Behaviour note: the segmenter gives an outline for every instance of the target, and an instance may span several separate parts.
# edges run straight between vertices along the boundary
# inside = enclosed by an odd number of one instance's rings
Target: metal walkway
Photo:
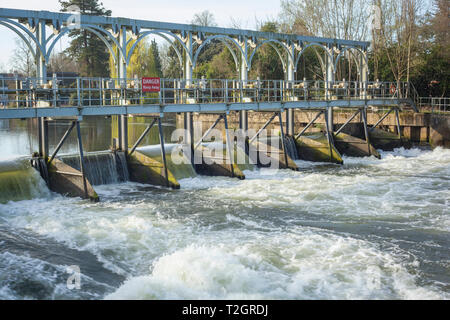
[[[0,105],[0,119],[55,117],[76,117],[106,115],[158,114],[195,112],[202,113],[225,113],[233,111],[243,111],[272,112],[293,109],[359,108],[368,106],[393,105],[409,105],[415,109],[413,101],[406,97],[410,96],[408,83],[402,83],[398,89],[394,83],[368,82],[366,88],[361,88],[360,82],[338,82],[328,83],[321,81],[287,81],[273,80],[269,81],[251,80],[192,80],[189,85],[183,79],[161,79],[161,87],[159,93],[147,93],[143,92],[141,79],[54,78],[44,85],[38,78],[0,78],[0,92],[3,98],[3,106]]]

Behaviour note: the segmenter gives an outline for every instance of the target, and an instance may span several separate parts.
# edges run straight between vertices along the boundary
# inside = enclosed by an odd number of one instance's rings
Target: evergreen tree
[[[109,76],[109,54],[108,49],[104,42],[94,34],[89,31],[81,29],[74,29],[68,34],[72,39],[70,46],[64,51],[68,56],[76,61],[80,66],[80,75],[88,77],[105,77]],[[90,15],[111,16],[111,11],[104,8],[102,3],[97,0],[59,0],[62,8],[61,11],[66,12],[72,6],[76,6],[80,9],[80,13],[84,15]]]
[[[156,42],[156,40],[152,40],[150,47],[151,53],[153,57],[153,61],[154,65],[153,67],[154,69],[154,73],[156,77],[161,77],[163,76],[162,69],[162,65],[159,50],[158,45]]]
[[[154,39],[150,44],[144,39],[137,44],[135,48],[131,57],[129,65],[127,67],[127,77],[130,78],[139,77],[137,78],[148,77],[163,77],[162,71],[161,58],[160,60],[158,45]],[[109,59],[110,69],[110,78],[117,78],[117,67],[114,62],[112,55],[111,54]],[[127,53],[135,43],[133,39],[127,46]],[[114,45],[114,49],[117,50],[115,47]]]
[[[277,53],[268,43],[258,49],[252,62],[252,68],[250,72],[250,78],[255,79],[259,77],[264,80],[284,79],[284,72],[282,63]],[[277,23],[269,21],[260,26],[260,31],[265,32],[278,32],[278,28]],[[277,44],[274,45],[284,54],[285,51]]]

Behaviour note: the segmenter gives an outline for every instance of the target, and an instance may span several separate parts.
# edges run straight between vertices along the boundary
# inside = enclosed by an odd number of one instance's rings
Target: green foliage
[[[142,40],[136,46],[131,57],[130,62],[127,68],[127,77],[130,78],[137,76],[138,78],[147,77],[162,77],[162,70],[158,47],[157,42],[153,40],[150,44]],[[112,54],[109,59],[110,67],[110,76],[113,78],[117,78],[117,70],[115,66]],[[133,39],[127,46],[127,52],[129,52],[132,47],[135,43]],[[114,47],[115,51],[117,49]]]
[[[210,62],[204,63],[200,65],[197,69],[195,73],[196,77],[200,78],[203,76],[208,79],[234,79],[239,76],[237,73],[234,60],[228,48],[223,48],[219,54],[214,56]]]
[[[182,78],[183,76],[183,70],[180,64],[180,62],[178,56],[176,52],[172,46],[169,46],[168,50],[165,52],[166,56],[167,64],[166,68],[164,70],[164,77],[166,78],[175,79]],[[182,51],[184,56],[185,55],[184,51],[182,47],[179,43],[174,44],[181,53]]]
[[[274,48],[269,44],[265,44],[259,48],[254,57],[252,63],[252,67],[249,74],[249,78],[254,79],[258,77],[262,80],[280,79],[284,79],[284,72],[282,63],[280,58],[278,54]],[[265,32],[278,32],[278,26],[276,22],[269,21],[265,23],[260,27],[260,31]],[[281,48],[278,44],[272,44],[279,49],[280,54],[286,55],[285,50]]]
[[[418,92],[419,96],[425,97],[430,96],[447,96],[450,88],[450,44],[448,27],[449,22],[448,9],[448,0],[434,0],[434,12],[425,14],[422,22],[417,24],[418,34],[416,53],[413,57],[410,70],[410,80],[414,85]],[[388,48],[378,54],[378,78],[383,81],[396,81],[389,65],[388,52],[392,57],[395,53],[395,48]],[[375,70],[375,58],[373,52],[369,52],[369,66],[370,70]],[[405,75],[400,81],[406,81]],[[397,45],[394,42],[393,46]],[[372,78],[370,80],[377,80]]]
[[[79,71],[82,76],[89,77],[107,77],[109,74],[109,66],[108,61],[109,53],[107,47],[100,38],[99,38],[94,34],[86,30],[80,30],[74,29],[68,34],[72,39],[70,46],[64,51],[68,56],[76,61],[80,67]],[[106,10],[98,0],[60,0],[61,8],[62,13],[66,11],[72,6],[79,6],[81,14],[88,15],[94,15],[111,16],[111,10]]]

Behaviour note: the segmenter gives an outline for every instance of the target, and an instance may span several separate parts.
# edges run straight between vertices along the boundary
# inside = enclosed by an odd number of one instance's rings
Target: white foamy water
[[[382,152],[382,160],[346,158],[344,166],[298,162],[301,172],[260,170],[245,172],[247,179],[243,181],[227,178],[198,176],[180,181],[181,190],[176,191],[128,183],[95,187],[103,201],[96,204],[52,194],[45,198],[0,205],[0,221],[13,229],[23,229],[54,240],[70,248],[90,252],[109,270],[126,278],[126,282],[100,295],[107,299],[449,299],[449,258],[450,151],[441,149],[431,151],[399,149],[393,152]],[[0,278],[0,295],[21,296],[14,288]],[[57,277],[47,281],[57,286],[61,280]],[[0,264],[0,274],[11,270]]]

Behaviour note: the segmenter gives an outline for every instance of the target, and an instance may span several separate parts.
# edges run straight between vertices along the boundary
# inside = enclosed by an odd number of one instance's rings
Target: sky
[[[230,27],[233,20],[239,23],[242,28],[247,29],[256,29],[256,21],[266,20],[278,17],[280,9],[280,0],[224,0],[220,1],[212,0],[167,0],[163,1],[141,0],[101,0],[105,8],[112,10],[112,16],[146,20],[180,23],[189,23],[195,14],[207,10],[213,13],[217,24],[222,27]],[[60,7],[58,0],[0,0],[0,7],[7,8],[34,10],[59,11]],[[0,69],[7,69],[13,52],[15,47],[15,40],[17,36],[7,28],[0,26],[0,43],[2,43],[2,49],[0,52]],[[64,49],[64,43],[68,41],[63,41],[62,44],[55,46]]]

